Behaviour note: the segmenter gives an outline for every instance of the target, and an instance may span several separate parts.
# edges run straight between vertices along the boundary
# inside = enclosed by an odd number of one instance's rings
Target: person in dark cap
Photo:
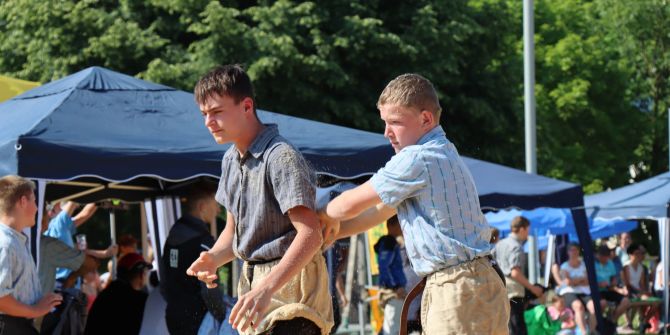
[[[148,270],[152,269],[152,265],[144,260],[139,253],[129,253],[121,258],[117,266],[117,278],[104,290],[100,294],[95,301],[91,309],[86,326],[85,334],[139,334],[145,305],[148,295],[143,289],[148,279]]]

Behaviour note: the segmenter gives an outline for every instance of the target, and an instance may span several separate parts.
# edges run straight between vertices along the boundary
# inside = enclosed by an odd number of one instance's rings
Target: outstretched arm
[[[78,227],[84,223],[91,218],[96,211],[97,207],[95,203],[90,203],[86,205],[85,205],[83,209],[75,216],[72,219],[75,224],[76,227]]]
[[[324,211],[320,214],[320,218],[323,224],[327,227],[324,244],[327,245],[338,239],[358,234],[367,230],[386,220],[396,214],[396,210],[384,205],[369,181],[355,188],[344,192],[329,203]],[[327,229],[332,226],[337,226],[337,229]],[[331,231],[335,231],[333,235],[328,234]],[[343,221],[340,225],[339,221]]]

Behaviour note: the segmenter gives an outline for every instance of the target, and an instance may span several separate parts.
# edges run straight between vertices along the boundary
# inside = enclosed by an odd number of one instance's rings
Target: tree
[[[642,164],[641,178],[652,176],[669,170],[668,160],[668,110],[670,106],[670,35],[664,27],[670,26],[670,7],[666,0],[656,0],[636,1],[623,3],[610,0],[599,0],[597,10],[609,39],[617,46],[622,56],[621,62],[632,71],[631,81],[626,93],[627,101],[642,113],[643,119],[638,130],[641,134],[635,153],[636,157]]]

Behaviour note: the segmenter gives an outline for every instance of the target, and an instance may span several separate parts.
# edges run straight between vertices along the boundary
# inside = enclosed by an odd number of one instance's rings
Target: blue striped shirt
[[[11,294],[19,302],[28,305],[33,305],[37,303],[41,297],[41,289],[36,267],[28,248],[28,239],[24,234],[13,229],[3,223],[0,223],[0,298]]]
[[[422,137],[416,145],[408,146],[399,152],[371,178],[371,184],[385,205],[396,208],[406,243],[406,249],[412,266],[416,273],[422,276],[490,254],[490,227],[481,210],[477,193],[472,176],[452,143],[448,141],[442,128],[437,126]]]

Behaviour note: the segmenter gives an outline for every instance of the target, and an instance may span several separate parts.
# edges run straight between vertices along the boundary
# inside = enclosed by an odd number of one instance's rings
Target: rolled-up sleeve
[[[315,211],[316,192],[315,183],[315,175],[313,171],[298,151],[288,145],[283,144],[274,148],[270,156],[270,161],[269,170],[273,191],[282,213],[286,214],[289,210],[298,206],[304,206]]]
[[[371,184],[383,203],[390,207],[397,208],[402,201],[417,195],[419,191],[425,188],[427,183],[426,172],[426,165],[419,150],[405,149],[396,155],[382,168],[371,178]]]

